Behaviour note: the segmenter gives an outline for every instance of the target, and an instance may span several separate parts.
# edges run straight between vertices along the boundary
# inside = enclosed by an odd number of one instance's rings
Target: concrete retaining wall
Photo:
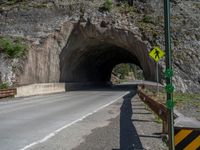
[[[17,88],[17,95],[16,93],[15,97],[22,97],[29,96],[38,95],[45,94],[56,93],[63,92],[67,91],[65,89],[65,83],[47,83],[43,84],[34,84],[18,87]]]
[[[85,82],[87,83],[48,83],[34,84],[18,87],[17,88],[17,95],[16,93],[15,97],[22,97],[38,95],[54,93],[64,92],[67,91],[71,91],[87,89],[101,87],[109,86],[110,84],[109,82],[103,83]]]

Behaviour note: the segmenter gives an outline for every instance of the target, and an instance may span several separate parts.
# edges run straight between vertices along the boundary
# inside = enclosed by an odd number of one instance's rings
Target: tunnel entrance
[[[149,58],[147,49],[144,43],[140,41],[131,33],[127,34],[127,32],[121,33],[123,31],[106,31],[102,31],[89,24],[83,27],[79,25],[75,27],[68,40],[67,45],[63,49],[60,55],[60,82],[70,83],[79,82],[83,83],[86,82],[99,83],[110,82],[111,78],[112,71],[115,66],[122,63],[127,63],[134,64],[143,70],[144,74],[144,78],[148,80],[154,80],[154,70],[152,69],[155,65]]]
[[[63,69],[63,73],[60,78],[66,82],[106,82],[110,81],[113,68],[118,64],[123,63],[132,63],[137,65],[140,66],[140,64],[137,58],[128,51],[122,48],[106,43],[102,43],[102,44],[94,46],[88,47],[87,48],[84,52],[78,55],[78,51],[72,60],[71,61],[72,64],[64,64],[63,68],[66,68],[67,72]]]

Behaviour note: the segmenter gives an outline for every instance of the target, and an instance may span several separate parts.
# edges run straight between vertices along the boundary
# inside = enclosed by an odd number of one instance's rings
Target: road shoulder
[[[139,150],[146,149],[163,150],[167,149],[165,145],[160,138],[160,134],[162,130],[162,125],[157,123],[154,115],[153,115],[147,110],[145,108],[144,104],[139,100],[138,96],[132,97],[133,95],[130,94],[125,96],[121,99],[105,108],[92,115],[73,125],[65,129],[61,132],[47,141],[30,148],[32,150],[88,150],[122,150],[135,149]]]

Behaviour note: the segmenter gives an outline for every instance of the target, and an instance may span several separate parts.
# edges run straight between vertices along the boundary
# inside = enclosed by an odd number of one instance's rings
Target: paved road
[[[127,94],[128,90],[121,91],[121,90],[108,90],[104,90],[82,91],[70,92],[50,95],[30,97],[16,100],[12,101],[8,101],[0,102],[0,150],[13,150],[24,149],[35,144],[46,140],[53,136],[56,133],[78,121],[102,108],[107,105],[115,101],[126,94]]]

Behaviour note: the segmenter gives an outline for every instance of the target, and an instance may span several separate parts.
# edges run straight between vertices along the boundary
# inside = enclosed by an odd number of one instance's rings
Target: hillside
[[[21,56],[11,57],[0,47],[0,83],[6,82],[12,85],[18,85],[39,82],[55,82],[59,80],[59,57],[49,56],[50,52],[56,55],[60,55],[62,49],[66,44],[73,25],[79,23],[83,26],[88,23],[101,31],[108,29],[123,31],[121,35],[123,37],[128,31],[132,33],[146,45],[148,52],[154,46],[158,46],[164,49],[163,12],[163,5],[161,1],[157,0],[135,0],[131,6],[125,2],[113,1],[110,7],[105,6],[105,0],[58,0],[54,1],[50,0],[0,0],[0,38],[9,37],[15,42],[26,46],[27,51]],[[174,80],[177,91],[198,93],[200,90],[200,24],[200,2],[197,0],[173,0],[171,3],[172,8],[171,25],[172,33],[173,65],[175,72]],[[165,64],[163,60],[160,64],[161,71],[160,76],[162,78],[161,82],[164,82],[163,72]],[[129,42],[129,38],[118,46],[129,45],[132,39],[131,36]],[[53,71],[50,73],[46,79],[46,73]],[[97,30],[91,32],[98,34]],[[113,33],[108,33],[115,38]],[[42,60],[43,55],[46,59]],[[46,64],[46,67],[41,65]]]

